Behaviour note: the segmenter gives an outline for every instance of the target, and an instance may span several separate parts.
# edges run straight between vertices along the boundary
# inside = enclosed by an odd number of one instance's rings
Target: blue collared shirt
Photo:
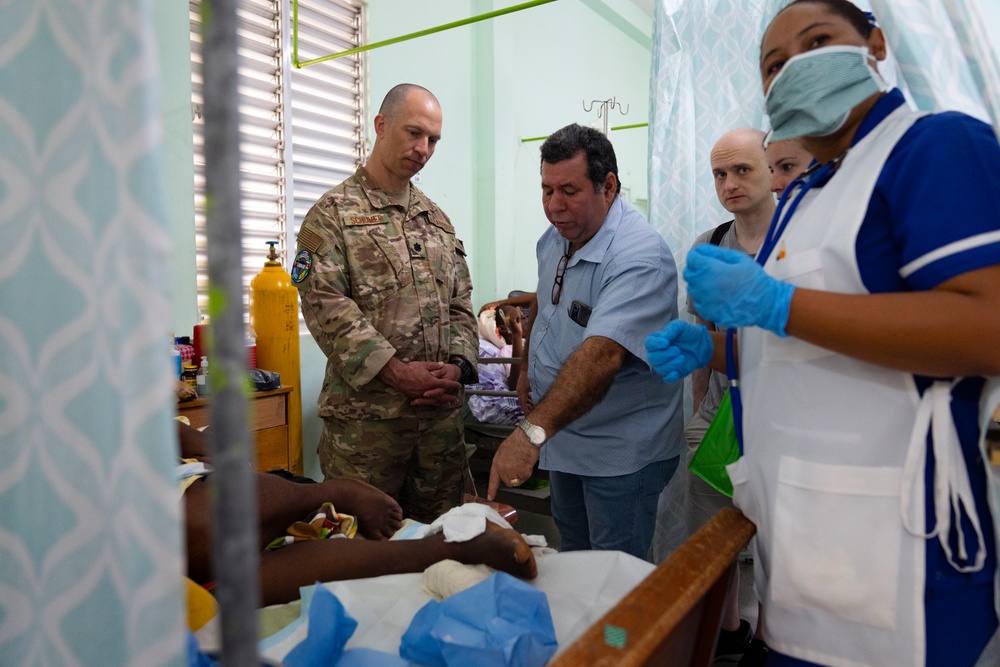
[[[650,463],[679,455],[684,445],[682,430],[682,383],[666,384],[649,366],[644,342],[646,336],[677,318],[677,272],[671,252],[662,238],[631,205],[616,197],[599,231],[569,259],[558,306],[550,301],[558,261],[568,250],[568,243],[552,226],[540,237],[536,249],[538,264],[538,316],[531,329],[528,369],[534,403],[539,403],[554,383],[566,360],[591,336],[609,337],[629,352],[606,396],[591,410],[554,435],[541,449],[540,468],[588,476],[613,476],[633,473]],[[569,313],[574,301],[592,310],[585,328],[571,319]]]

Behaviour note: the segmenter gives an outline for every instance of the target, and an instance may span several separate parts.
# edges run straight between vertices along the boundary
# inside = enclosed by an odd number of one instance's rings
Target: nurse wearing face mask
[[[899,90],[888,90],[874,65],[886,55],[885,38],[854,5],[844,0],[796,0],[775,17],[763,37],[760,64],[773,140],[798,138],[818,162],[785,190],[757,265],[745,255],[708,245],[692,249],[684,275],[694,304],[701,316],[739,330],[738,388],[732,391],[734,415],[742,429],[743,456],[729,468],[736,504],[758,527],[755,586],[763,607],[757,634],[772,648],[767,664],[882,665],[973,665],[997,627],[995,514],[988,500],[991,471],[981,455],[982,435],[1000,396],[1000,175],[1000,147],[990,127],[961,113],[920,114],[909,111]],[[651,362],[664,377],[676,378],[703,364],[721,365],[724,345],[693,325],[677,322],[647,339]]]

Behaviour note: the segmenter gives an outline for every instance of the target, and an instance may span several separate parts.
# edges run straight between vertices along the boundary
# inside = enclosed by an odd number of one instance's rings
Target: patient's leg
[[[423,539],[383,542],[343,539],[298,542],[261,555],[261,591],[265,605],[290,601],[299,598],[299,587],[321,582],[353,579],[391,574],[420,572],[436,562],[449,559],[468,564],[483,564],[529,580],[538,575],[533,553],[518,532],[487,523],[487,532],[467,542],[446,543],[440,533]]]
[[[366,538],[379,540],[389,539],[401,525],[402,511],[399,505],[393,498],[372,486],[358,480],[346,479],[334,479],[314,484],[300,484],[274,475],[258,474],[257,479],[261,541],[261,548],[276,538],[285,534],[287,528],[294,522],[304,520],[326,502],[332,502],[337,511],[358,517],[359,532]]]
[[[356,516],[360,533],[370,539],[388,539],[401,526],[402,510],[394,499],[372,486],[358,480],[334,479],[315,484],[300,484],[277,476],[257,473],[256,478],[261,548],[277,537],[285,534],[286,528],[296,521],[303,520],[326,502],[332,502],[337,511]],[[209,451],[207,435],[178,421],[177,425],[182,457],[203,456]],[[203,494],[198,494],[194,504],[186,507],[188,518],[197,513],[204,521],[208,521],[208,506]],[[206,526],[201,526],[198,531],[203,531]]]
[[[295,522],[305,520],[326,502],[332,502],[337,510],[358,517],[359,532],[365,537],[374,540],[386,540],[401,526],[402,511],[397,502],[386,494],[363,482],[355,480],[330,480],[314,484],[301,484],[268,474],[256,474],[259,524],[258,529],[260,550],[276,538],[285,535],[288,527]],[[213,515],[208,499],[208,480],[204,478],[196,481],[184,492],[184,505],[188,568],[188,576],[200,583],[212,582],[212,537]]]

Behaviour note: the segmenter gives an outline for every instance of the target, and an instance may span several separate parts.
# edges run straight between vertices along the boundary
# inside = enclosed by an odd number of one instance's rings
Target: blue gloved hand
[[[657,373],[668,383],[677,381],[688,375],[693,371],[706,365],[711,359],[713,351],[712,339],[706,327],[702,325],[696,325],[680,320],[673,320],[662,331],[648,335],[645,340],[645,344],[650,364]]]
[[[727,328],[733,327],[758,326],[784,337],[794,286],[775,279],[765,273],[762,267],[748,255],[742,252],[709,244],[695,246],[689,253],[684,275],[692,302],[700,317]]]

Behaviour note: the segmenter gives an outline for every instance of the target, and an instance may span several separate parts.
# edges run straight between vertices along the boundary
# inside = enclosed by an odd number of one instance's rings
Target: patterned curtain
[[[894,52],[913,101],[919,109],[929,111],[958,110],[991,123],[1000,136],[1000,68],[986,32],[976,0],[871,0],[872,9]]]
[[[173,474],[176,452],[168,346],[170,303],[167,297],[169,239],[162,186],[163,159],[152,0],[114,0],[96,3],[59,0],[5,1],[0,9],[0,437],[0,665],[180,665],[184,658],[181,543],[178,496]]]
[[[747,126],[761,128],[766,126],[758,63],[761,36],[768,22],[789,0],[658,0],[655,7],[651,78],[649,180],[650,221],[668,243],[681,270],[695,236],[729,218],[718,202],[710,169],[709,152],[719,136],[730,129]],[[683,313],[684,293],[680,301]]]

